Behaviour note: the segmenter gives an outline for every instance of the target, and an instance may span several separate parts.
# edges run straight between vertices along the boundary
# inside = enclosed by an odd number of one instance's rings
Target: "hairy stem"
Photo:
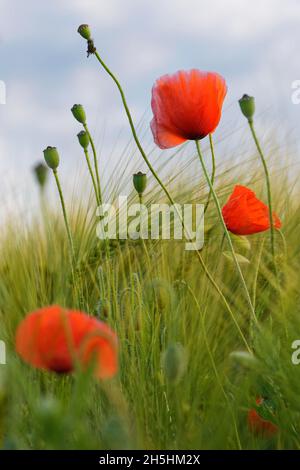
[[[89,154],[87,149],[84,149],[84,152],[87,164],[92,181],[93,186],[95,194],[96,200],[98,207],[101,203],[101,202],[99,198],[99,187],[97,190],[97,185],[92,169]]]
[[[196,146],[200,162],[205,176],[214,200],[219,218],[229,245],[230,250],[238,272],[243,287],[245,291],[246,296],[252,315],[257,323],[257,320],[255,312],[249,292],[241,269],[236,256],[230,236],[223,218],[222,212],[219,201],[211,182],[203,157],[200,146],[200,142],[196,139]]]
[[[100,180],[98,165],[98,161],[97,154],[93,139],[90,133],[86,123],[82,125],[83,126],[89,137],[92,149],[94,161],[94,165],[96,177],[98,193],[98,201],[97,201],[100,205],[102,202],[102,196]]]
[[[210,147],[212,160],[212,169],[211,180],[212,186],[214,185],[216,169],[215,158],[214,146],[213,143],[212,136],[213,135],[209,134]],[[210,189],[209,192],[208,196],[204,209],[204,214],[205,214],[208,208],[210,201],[212,193]]]
[[[68,220],[65,205],[63,194],[60,182],[58,175],[57,170],[53,170],[53,172],[58,190],[61,203],[64,220],[68,238],[72,257],[72,261],[74,262],[75,256],[74,245]]]
[[[275,253],[274,232],[273,210],[272,207],[272,198],[270,178],[268,169],[265,158],[260,145],[253,125],[253,121],[248,120],[249,126],[255,143],[263,165],[265,176],[267,188],[268,205],[269,211],[270,233],[271,245],[272,255],[274,260]]]

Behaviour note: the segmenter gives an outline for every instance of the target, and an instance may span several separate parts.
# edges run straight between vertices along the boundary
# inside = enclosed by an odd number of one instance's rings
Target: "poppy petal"
[[[118,371],[118,348],[116,335],[106,324],[82,312],[73,310],[66,310],[58,306],[51,306],[39,310],[28,315],[20,324],[16,333],[16,350],[24,361],[38,368],[46,369],[60,373],[67,373],[73,371],[78,363],[85,367],[96,357],[95,375],[100,379],[111,377]]]
[[[258,199],[253,191],[246,187],[245,186],[237,185],[222,210],[223,217],[228,230],[237,235],[248,235],[265,231],[270,228],[269,211],[268,206]],[[274,219],[273,223],[275,228],[281,228],[281,221],[275,213],[273,215]]]
[[[223,102],[226,95],[227,89],[225,81],[219,74],[211,72],[204,72],[194,69],[189,71],[180,71],[172,75],[166,75],[158,79],[153,86],[151,104],[154,117],[151,124],[151,128],[153,135],[155,141],[160,148],[169,148],[180,144],[187,140],[192,140],[201,139],[215,130],[220,120]]]

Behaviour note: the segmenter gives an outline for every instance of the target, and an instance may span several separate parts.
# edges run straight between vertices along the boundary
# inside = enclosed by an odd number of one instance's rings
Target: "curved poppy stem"
[[[200,146],[199,140],[195,140],[196,144],[197,151],[202,168],[206,179],[213,197],[217,210],[220,221],[222,226],[230,248],[230,250],[243,286],[249,306],[255,322],[257,322],[257,318],[247,286],[240,266],[237,259],[233,246],[232,242],[223,217],[222,212],[219,201],[211,182],[203,157]]]
[[[215,155],[213,143],[212,136],[213,135],[209,134],[209,138],[210,146],[212,161],[212,168],[211,181],[213,187],[215,180],[216,167],[215,160]],[[205,214],[208,208],[210,201],[212,193],[210,189],[209,192],[208,196],[204,209],[204,214]]]
[[[97,154],[93,139],[90,133],[86,123],[82,125],[83,126],[89,137],[89,139],[91,144],[94,160],[94,165],[96,177],[97,184],[98,196],[97,200],[98,204],[102,204],[102,196],[101,189],[99,172],[98,165],[98,161]]]
[[[254,128],[252,120],[248,120],[249,126],[255,143],[262,162],[265,174],[267,189],[268,204],[269,212],[270,232],[271,248],[273,261],[275,265],[274,259],[275,255],[274,230],[274,223],[273,216],[272,201],[271,186],[269,173],[266,161],[260,145]]]
[[[114,74],[110,70],[100,57],[96,50],[95,55],[102,66],[105,70],[110,76],[115,83],[120,93],[122,101],[129,123],[133,137],[138,148],[143,158],[152,174],[155,178],[164,191],[172,205],[174,202],[170,194],[167,189],[162,182],[152,166],[138,138],[133,121],[123,90],[120,83]]]
[[[122,102],[126,113],[134,140],[141,155],[153,176],[161,187],[166,195],[171,204],[174,206],[177,213],[180,218],[184,231],[184,224],[182,216],[175,203],[171,195],[161,180],[152,166],[141,144],[137,135],[131,114],[126,100],[125,95],[120,83],[116,77],[101,58],[97,51],[93,51],[94,54],[101,65],[108,74],[112,79],[116,85],[120,93]],[[222,300],[232,319],[239,331],[240,331],[240,328],[233,312],[222,291],[214,279],[212,275],[208,269],[201,255],[197,249],[197,256],[203,270],[208,279],[219,295]]]

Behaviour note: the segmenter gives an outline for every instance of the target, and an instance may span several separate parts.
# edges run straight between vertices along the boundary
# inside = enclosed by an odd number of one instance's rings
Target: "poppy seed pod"
[[[162,366],[165,374],[168,381],[175,383],[179,382],[183,376],[186,370],[187,360],[186,356],[186,352],[183,346],[179,343],[174,343],[169,345],[163,355]]]
[[[77,31],[83,38],[87,40],[91,39],[91,33],[89,25],[85,24],[83,24],[79,26]]]
[[[82,105],[80,104],[74,104],[74,105],[71,109],[71,111],[75,119],[82,124],[85,124],[86,122],[86,116],[85,111]]]
[[[89,134],[85,131],[84,130],[80,132],[77,135],[79,142],[83,149],[87,149],[89,145],[90,141]]]
[[[244,116],[248,119],[249,122],[252,122],[255,111],[255,101],[254,97],[244,94],[242,98],[239,100],[239,104],[242,112]]]
[[[45,186],[47,179],[48,170],[47,166],[42,163],[40,163],[36,165],[33,170],[37,181],[40,187],[42,188]]]
[[[147,175],[141,172],[137,172],[139,173],[133,175],[133,183],[134,187],[139,195],[142,195],[146,188],[147,182]]]
[[[50,168],[53,170],[57,169],[57,168],[59,165],[59,155],[56,147],[53,147],[49,146],[43,151],[45,160],[49,168]]]

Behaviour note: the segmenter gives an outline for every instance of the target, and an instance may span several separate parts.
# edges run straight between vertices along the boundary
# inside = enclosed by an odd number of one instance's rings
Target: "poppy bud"
[[[257,370],[258,369],[260,365],[259,361],[253,354],[246,351],[232,351],[229,356],[231,360],[235,363],[240,365],[246,368]]]
[[[82,124],[85,124],[86,122],[86,116],[85,111],[82,105],[80,104],[74,104],[74,105],[71,109],[71,111],[75,119]]]
[[[247,265],[251,264],[250,263],[249,259],[242,255],[238,253],[235,253],[236,260],[237,260],[240,266]],[[235,261],[231,251],[224,251],[222,254],[230,264],[234,265],[235,263]]]
[[[89,25],[85,24],[81,24],[83,25],[80,25],[77,31],[83,38],[87,40],[91,39],[91,33]]]
[[[118,449],[130,449],[132,444],[130,441],[130,436],[127,428],[123,420],[122,420],[117,416],[111,416],[103,426],[102,434],[105,448],[108,448],[113,450]]]
[[[141,196],[146,188],[147,182],[147,175],[141,172],[137,172],[139,173],[133,175],[133,183],[134,187],[140,196]]]
[[[244,94],[242,98],[239,101],[240,107],[243,114],[248,120],[250,122],[252,122],[255,111],[255,101],[254,97]]]
[[[183,346],[179,343],[170,344],[164,353],[162,362],[162,366],[165,374],[168,381],[175,383],[179,382],[183,376],[186,370],[187,362],[186,352]]]
[[[59,155],[56,147],[53,147],[49,146],[43,151],[45,160],[49,168],[50,168],[53,170],[54,170],[58,167],[59,163]]]
[[[152,307],[157,308],[161,311],[171,309],[175,302],[176,298],[176,294],[172,286],[166,281],[162,279],[154,279],[146,285],[145,293],[147,300]]]
[[[33,170],[37,181],[40,187],[42,188],[45,186],[47,178],[48,170],[47,166],[42,163],[40,163],[36,165]]]
[[[230,234],[231,239],[235,248],[237,252],[239,252],[243,254],[247,254],[251,249],[251,245],[249,240],[244,236],[241,236]]]
[[[83,130],[84,131],[79,132],[77,135],[79,142],[83,149],[87,149],[89,145],[90,141],[90,140],[89,136],[87,132]]]

